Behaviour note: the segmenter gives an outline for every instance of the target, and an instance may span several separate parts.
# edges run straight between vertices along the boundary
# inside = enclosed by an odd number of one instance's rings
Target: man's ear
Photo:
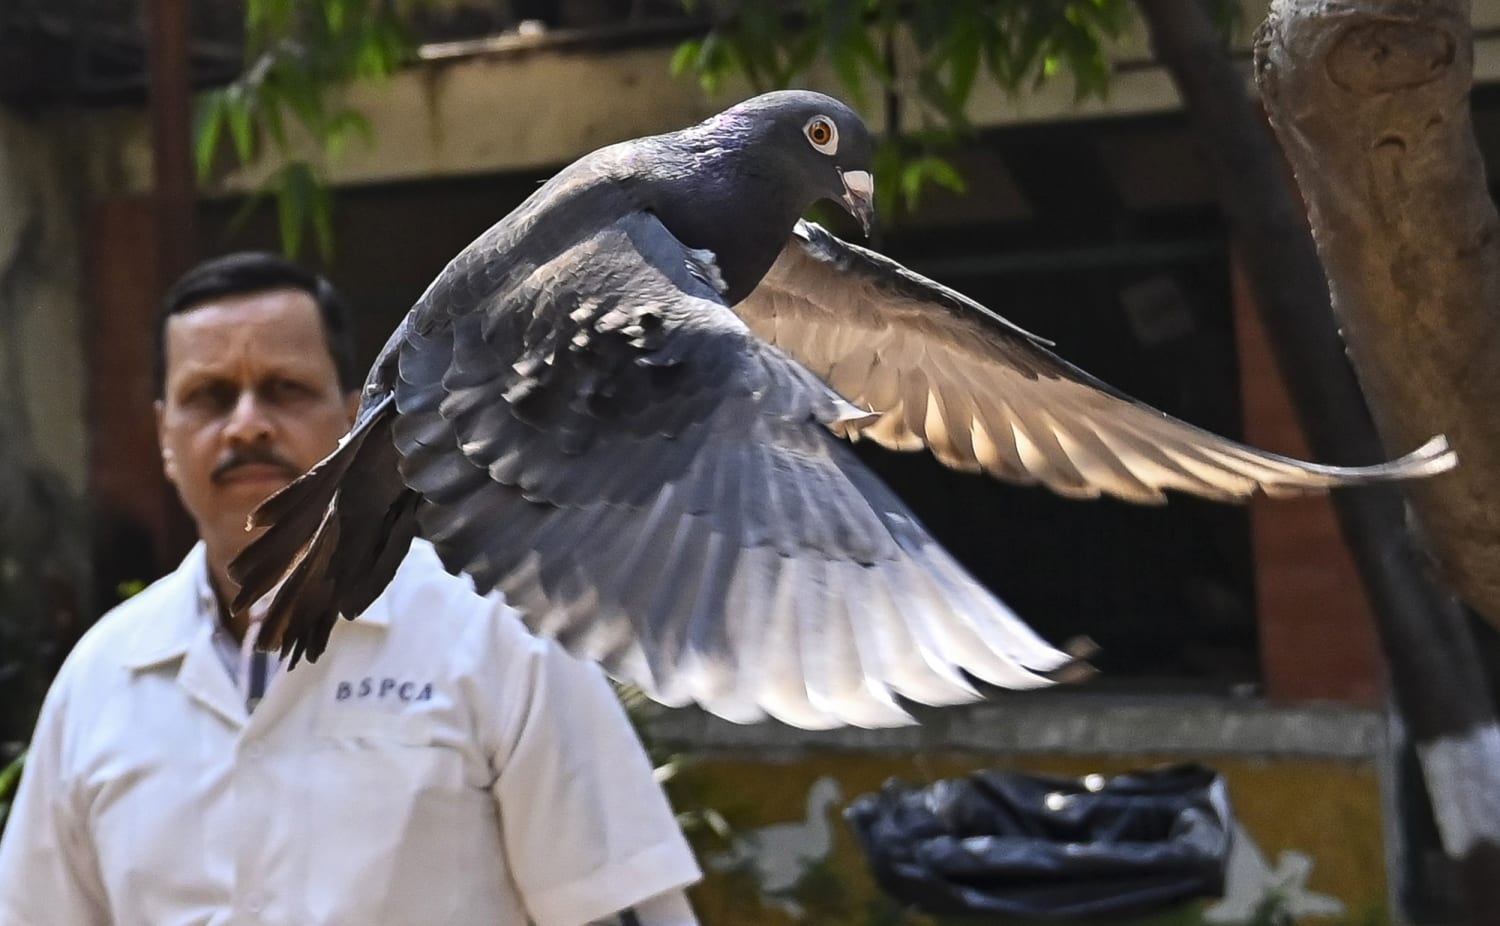
[[[167,445],[164,424],[164,402],[159,399],[154,401],[153,406],[159,449],[161,456],[164,473],[169,482],[175,484],[176,478],[174,454]]]
[[[349,426],[352,427],[356,419],[361,399],[361,391],[355,390],[346,393],[346,412]]]

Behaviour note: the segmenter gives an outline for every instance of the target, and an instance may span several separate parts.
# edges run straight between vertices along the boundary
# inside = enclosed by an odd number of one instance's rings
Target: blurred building
[[[1345,923],[1441,917],[1447,890],[1430,823],[1387,705],[1384,669],[1365,600],[1325,500],[1259,501],[1243,509],[1178,498],[1162,509],[1073,501],[947,471],[929,459],[860,448],[969,568],[1051,640],[1087,635],[1101,644],[1100,678],[1074,690],[997,697],[982,706],[925,713],[921,728],[804,734],[771,724],[742,728],[679,711],[655,723],[656,738],[704,757],[688,778],[694,799],[722,808],[743,829],[798,822],[816,844],[822,819],[835,831],[816,862],[769,885],[751,864],[714,872],[698,900],[706,922],[868,922],[874,896],[831,800],[809,804],[821,780],[834,779],[845,801],[894,773],[921,781],[987,766],[1085,773],[1191,758],[1225,771],[1241,821],[1259,852],[1235,889],[1334,899]],[[1053,341],[1065,358],[1174,415],[1273,451],[1308,456],[1171,82],[1136,33],[1111,49],[1115,78],[1108,97],[1078,102],[1066,75],[1015,98],[981,87],[969,111],[978,135],[952,158],[969,184],[965,195],[932,190],[916,211],[882,227],[879,247]],[[95,580],[80,595],[75,633],[130,580],[150,581],[179,556],[189,535],[159,469],[151,410],[151,326],[171,229],[153,199],[152,131],[146,99],[147,28],[140,0],[8,0],[0,10],[0,431],[28,466],[47,472],[87,505]],[[351,88],[347,99],[371,120],[374,139],[326,165],[336,185],[335,254],[325,268],[357,307],[360,351],[368,359],[445,261],[564,163],[598,145],[696,121],[748,92],[731,86],[714,98],[668,72],[673,49],[701,26],[672,2],[525,2],[460,4],[424,23],[424,60],[387,81]],[[242,206],[275,165],[217,173],[198,198],[191,248],[199,257],[238,247],[278,247],[276,217],[265,207],[239,222]],[[187,60],[194,86],[213,86],[240,71],[241,12],[237,3],[194,2]],[[1500,157],[1500,0],[1476,1],[1476,123],[1488,158]],[[1223,905],[1207,921],[1244,922]],[[828,74],[811,82],[837,93]]]

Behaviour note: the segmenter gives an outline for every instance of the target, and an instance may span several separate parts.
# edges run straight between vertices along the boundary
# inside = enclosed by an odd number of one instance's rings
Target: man
[[[158,434],[164,468],[198,527],[200,541],[178,569],[103,617],[71,654],[48,695],[0,854],[0,924],[449,924],[572,926],[593,922],[672,926],[695,921],[681,889],[700,875],[634,733],[599,670],[526,633],[514,611],[443,570],[430,546],[418,540],[388,589],[357,622],[341,622],[325,658],[284,672],[255,648],[253,615],[226,613],[235,591],[226,566],[249,541],[244,519],[260,501],[328,453],[353,420],[358,386],[345,311],[329,283],[269,254],[238,254],[199,265],[168,292],[158,333]]]

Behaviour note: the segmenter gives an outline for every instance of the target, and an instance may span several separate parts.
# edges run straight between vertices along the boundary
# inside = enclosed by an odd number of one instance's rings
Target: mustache
[[[301,475],[300,469],[267,447],[253,445],[247,447],[231,450],[216,464],[211,474],[212,482],[220,482],[233,470],[246,465],[270,465],[284,470],[291,479]]]

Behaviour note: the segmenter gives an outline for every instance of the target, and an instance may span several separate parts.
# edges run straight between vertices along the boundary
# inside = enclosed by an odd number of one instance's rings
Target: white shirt
[[[191,924],[534,924],[578,926],[697,880],[700,874],[634,732],[599,669],[528,633],[514,611],[445,572],[431,547],[418,540],[388,590],[357,621],[340,621],[324,657],[281,674],[251,715],[211,641],[218,620],[196,600],[207,570],[201,545],[171,574],[104,616],[71,653],[48,694],[0,853],[0,925],[187,926]]]

